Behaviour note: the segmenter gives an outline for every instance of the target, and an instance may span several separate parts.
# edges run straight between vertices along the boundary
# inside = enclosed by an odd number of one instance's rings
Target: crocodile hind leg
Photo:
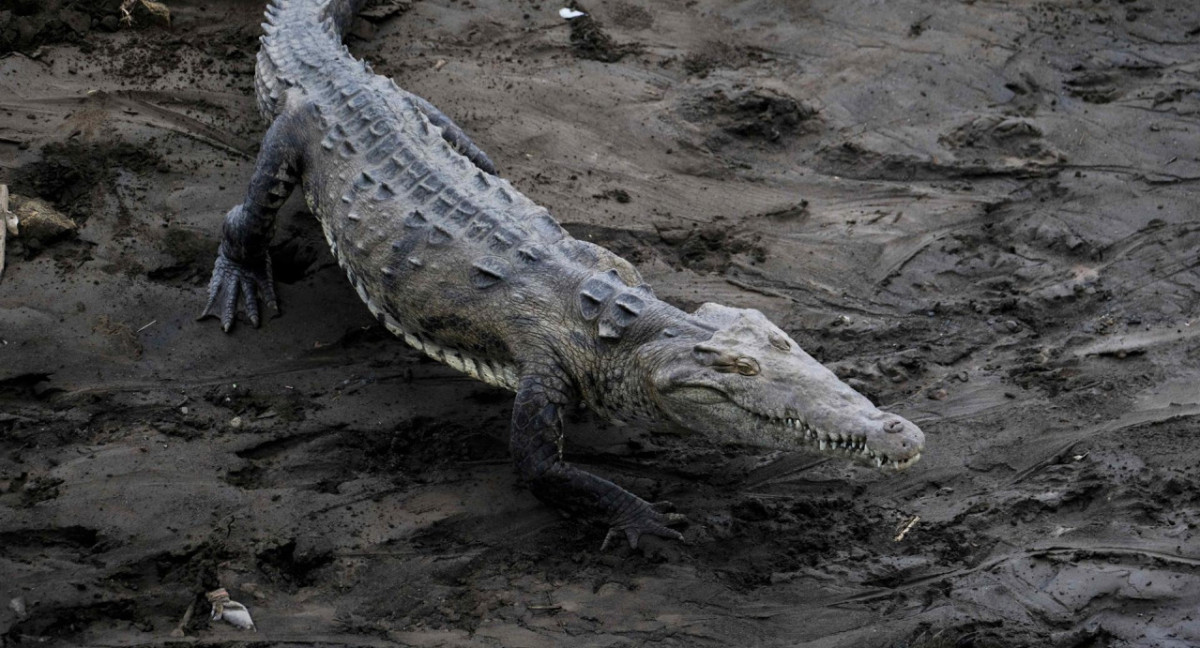
[[[519,382],[511,426],[510,451],[520,473],[528,482],[532,491],[539,499],[568,512],[599,517],[611,526],[600,550],[622,536],[636,549],[641,535],[648,534],[681,540],[683,535],[667,526],[683,521],[683,515],[659,513],[651,504],[611,482],[567,464],[562,457],[563,436],[561,410],[571,400],[564,380],[550,375],[527,375]]]
[[[433,125],[441,128],[443,138],[460,153],[468,158],[477,168],[492,175],[496,175],[496,167],[488,155],[474,143],[460,127],[441,111],[423,98],[413,95],[414,103]]]
[[[260,298],[270,308],[279,312],[268,247],[273,234],[275,216],[298,182],[299,166],[299,153],[292,127],[296,111],[288,110],[276,118],[266,133],[244,201],[230,210],[225,217],[222,238],[209,287],[208,301],[200,317],[218,316],[226,333],[232,329],[240,301],[250,322],[256,327],[260,325],[259,304]]]

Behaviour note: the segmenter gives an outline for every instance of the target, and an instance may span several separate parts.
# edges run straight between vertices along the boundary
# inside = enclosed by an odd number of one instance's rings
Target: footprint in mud
[[[705,78],[718,69],[725,69],[736,70],[753,64],[766,62],[771,58],[765,51],[749,46],[734,44],[723,41],[713,41],[704,44],[702,48],[685,56],[682,61],[682,67],[688,75],[700,78]]]
[[[1107,70],[1088,70],[1080,72],[1065,81],[1064,86],[1070,95],[1091,104],[1105,104],[1110,103],[1137,91],[1141,86],[1152,82],[1162,76],[1162,70],[1156,67],[1119,67]]]
[[[985,115],[975,117],[939,137],[939,144],[955,152],[962,158],[970,157],[973,164],[984,166],[991,165],[995,166],[1010,165],[1014,163],[1029,165],[1054,165],[1066,162],[1066,157],[1044,140],[1043,131],[1030,120],[999,115]]]
[[[753,88],[746,90],[728,90],[721,88],[711,88],[684,98],[678,108],[679,115],[686,121],[707,126],[713,129],[705,142],[706,147],[717,149],[727,146],[736,140],[775,143],[810,130],[818,113],[815,109],[781,92],[767,88]]]

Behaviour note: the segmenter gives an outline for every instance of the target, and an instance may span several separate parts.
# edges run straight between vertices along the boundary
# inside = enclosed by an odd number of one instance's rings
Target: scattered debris
[[[920,517],[915,515],[899,530],[893,541],[898,542],[902,541],[907,534],[917,523],[920,519]]]
[[[223,619],[228,623],[240,629],[250,629],[258,632],[247,608],[243,604],[230,600],[229,594],[225,588],[221,588],[207,593],[206,597],[212,605],[211,620]]]
[[[23,597],[17,597],[10,600],[9,607],[18,617],[24,619],[27,615],[27,608],[26,603]]]
[[[142,326],[141,328],[137,329],[136,333],[140,333],[145,330],[157,323],[157,319],[156,319]]]
[[[637,45],[625,44],[618,44],[602,30],[602,26],[577,3],[572,2],[571,7],[560,10],[560,16],[570,21],[570,42],[576,57],[610,63],[618,61],[626,55],[641,50]]]

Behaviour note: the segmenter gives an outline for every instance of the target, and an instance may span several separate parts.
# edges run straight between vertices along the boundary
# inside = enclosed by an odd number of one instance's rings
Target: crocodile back
[[[337,61],[348,62],[354,61],[342,41],[358,10],[366,4],[366,0],[271,0],[266,9],[260,48],[257,58],[255,80],[256,98],[260,113],[268,123],[278,115],[280,95],[287,87],[298,84],[306,77],[321,74]]]

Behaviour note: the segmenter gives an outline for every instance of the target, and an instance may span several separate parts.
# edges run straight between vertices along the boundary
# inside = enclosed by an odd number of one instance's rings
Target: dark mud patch
[[[158,153],[143,146],[125,142],[103,142],[89,143],[70,140],[64,143],[51,143],[42,148],[42,159],[14,170],[12,174],[13,191],[35,196],[51,203],[65,214],[80,223],[85,222],[93,212],[98,192],[114,191],[122,172],[138,175],[170,171],[170,165]]]
[[[149,555],[140,560],[127,563],[112,575],[112,579],[134,593],[144,588],[162,585],[177,587],[200,594],[220,587],[218,573],[222,562],[235,558],[236,554],[219,539],[207,538],[178,550],[165,551]]]
[[[256,563],[258,570],[272,582],[292,589],[307,586],[317,582],[320,570],[331,564],[334,559],[331,551],[320,551],[308,548],[299,548],[294,538],[280,544],[263,549],[256,554]]]
[[[76,0],[72,1],[52,0],[4,0],[0,5],[0,52],[13,51],[32,53],[42,46],[63,43],[78,45],[85,51],[91,51],[92,46],[87,36],[93,30],[116,32],[120,27],[119,0]]]
[[[205,233],[192,230],[179,226],[169,228],[163,237],[162,250],[173,259],[173,263],[149,270],[146,275],[151,281],[167,283],[200,285],[206,284],[214,262],[218,243]]]
[[[54,390],[50,385],[44,385],[51,380],[52,373],[25,373],[0,380],[0,402],[7,401],[38,400],[46,398],[52,395]]]
[[[637,30],[649,29],[654,26],[653,14],[645,8],[628,2],[617,1],[615,2],[607,3],[606,12],[613,24],[623,28]]]
[[[14,551],[26,551],[52,547],[68,548],[86,552],[101,548],[102,537],[96,529],[75,525],[71,526],[0,532],[0,554],[12,555]]]
[[[296,283],[309,276],[320,267],[322,261],[332,262],[324,236],[317,219],[310,214],[302,212],[292,219],[283,233],[271,247],[271,252],[274,274],[277,282],[288,284]]]
[[[480,425],[473,430],[452,422],[423,417],[418,417],[390,430],[364,431],[349,432],[339,435],[338,446],[356,470],[387,475],[413,475],[454,464],[491,460],[505,460],[507,451],[504,442],[484,431],[489,427],[504,428],[500,421],[497,426]]]
[[[584,8],[575,2],[571,2],[569,7],[586,14],[569,20],[570,33],[569,40],[572,52],[577,58],[612,63],[619,61],[626,56],[641,51],[641,47],[631,43],[619,43],[606,33],[601,23]]]
[[[286,423],[294,423],[305,419],[309,410],[320,406],[298,390],[285,388],[274,393],[265,393],[244,383],[226,382],[221,384],[207,388],[203,392],[203,399],[213,405],[227,410],[246,423],[255,420],[279,420]]]
[[[679,266],[701,272],[723,272],[731,266],[735,257],[745,257],[750,264],[765,261],[767,253],[761,235],[735,232],[724,219],[717,219],[706,225],[693,224],[689,227],[658,227],[659,240],[670,249]]]
[[[75,605],[65,605],[51,604],[38,606],[36,615],[16,622],[1,636],[17,646],[30,640],[40,643],[72,637],[90,627],[118,627],[126,629],[140,618],[137,604],[132,599]],[[153,625],[143,626],[137,630],[147,631],[153,629]]]

